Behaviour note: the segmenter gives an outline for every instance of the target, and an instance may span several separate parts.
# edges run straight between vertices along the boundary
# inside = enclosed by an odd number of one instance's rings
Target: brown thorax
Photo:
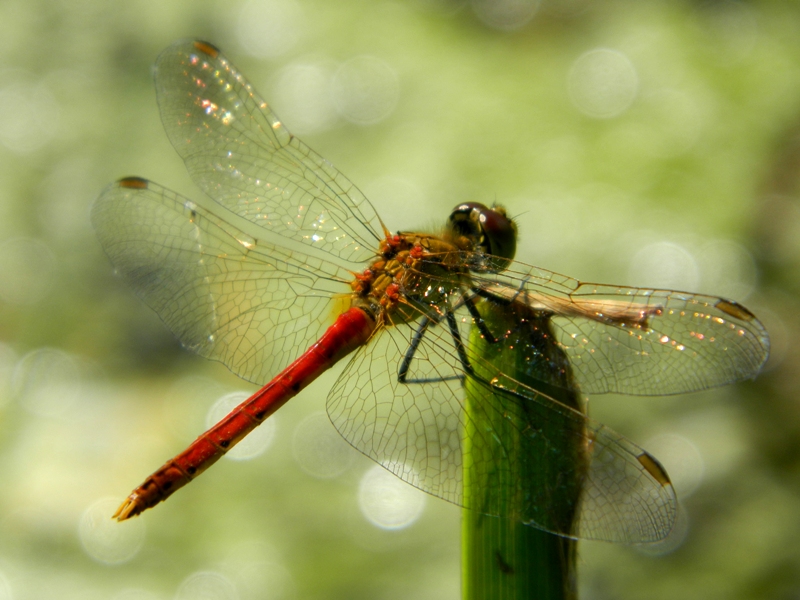
[[[413,321],[421,316],[423,308],[435,307],[448,295],[461,288],[467,273],[460,258],[461,252],[456,246],[436,236],[412,233],[400,233],[393,235],[388,235],[380,245],[378,258],[363,272],[356,274],[351,284],[354,297],[354,304],[362,306],[378,316],[387,325]]]

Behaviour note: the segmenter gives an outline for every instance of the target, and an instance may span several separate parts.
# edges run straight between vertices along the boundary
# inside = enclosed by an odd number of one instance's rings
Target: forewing
[[[162,53],[157,60],[155,77],[158,100],[164,126],[170,140],[184,161],[191,176],[200,188],[231,211],[267,229],[273,234],[337,256],[354,264],[353,269],[374,256],[375,249],[384,236],[381,224],[372,206],[360,191],[328,162],[291,134],[245,78],[215,47],[203,42],[184,41],[174,44]]]
[[[750,311],[738,303],[717,297],[666,290],[645,289],[586,283],[542,269],[517,264],[518,270],[501,275],[491,281],[484,279],[476,280],[476,286],[500,298],[526,304],[535,310],[550,314],[557,342],[569,359],[577,390],[587,394],[610,392],[637,395],[662,395],[692,392],[752,378],[757,374],[768,357],[769,339],[765,328]],[[552,373],[532,362],[533,376],[549,383],[559,384]]]
[[[185,347],[206,357],[221,361],[238,375],[256,383],[266,382],[315,340],[332,317],[331,299],[338,293],[346,293],[349,274],[336,265],[273,245],[251,235],[259,229],[222,207],[209,201],[205,207],[153,183],[139,178],[127,178],[108,186],[93,206],[91,219],[100,241],[118,273],[161,318]]]
[[[328,396],[328,412],[335,427],[353,446],[410,484],[434,495],[485,514],[514,519],[561,535],[633,543],[663,539],[671,529],[676,513],[675,494],[667,478],[649,455],[619,435],[538,392],[505,376],[489,382],[467,378],[464,385],[456,376],[465,376],[449,331],[440,324],[427,330],[411,364],[407,377],[416,383],[399,383],[399,365],[408,350],[413,333],[409,326],[385,328],[369,345],[359,349]],[[556,478],[578,481],[580,497],[571,509],[578,513],[575,521],[565,519],[557,486],[529,487],[530,479],[518,476],[532,468],[531,457],[560,470]],[[465,465],[478,487],[465,495]],[[465,390],[469,390],[471,409],[465,410]],[[482,486],[480,481],[490,479],[503,485]],[[469,361],[477,367],[481,357],[469,354]]]

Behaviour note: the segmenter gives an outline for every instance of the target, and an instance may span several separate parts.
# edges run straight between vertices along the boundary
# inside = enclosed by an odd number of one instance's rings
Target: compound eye
[[[488,262],[483,267],[495,272],[505,270],[510,264],[515,256],[517,232],[516,224],[507,215],[504,207],[496,206],[491,209],[480,203],[464,203],[457,206],[451,214],[449,221],[450,226],[457,235],[467,237],[475,250],[491,256]]]
[[[454,208],[450,215],[448,223],[450,227],[457,236],[468,238],[470,244],[474,247],[482,245],[483,232],[480,220],[480,216],[482,212],[488,210],[484,205],[477,203],[462,203]]]
[[[483,233],[486,240],[487,253],[499,258],[505,259],[504,264],[500,270],[507,268],[514,258],[516,250],[517,228],[513,220],[508,217],[504,208],[496,206],[490,209],[486,209],[481,213],[480,218]]]

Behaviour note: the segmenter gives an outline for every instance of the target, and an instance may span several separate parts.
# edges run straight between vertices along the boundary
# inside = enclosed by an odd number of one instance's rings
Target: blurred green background
[[[772,335],[772,358],[758,380],[700,394],[667,398],[591,397],[590,414],[654,453],[672,474],[683,505],[682,528],[664,545],[636,548],[584,541],[578,548],[581,598],[799,598],[800,590],[800,356],[798,352],[800,268],[800,4],[794,2],[521,0],[341,0],[188,1],[4,0],[0,8],[0,300],[0,599],[352,599],[457,598],[459,594],[459,509],[405,487],[385,489],[371,462],[343,444],[319,414],[336,373],[326,376],[276,414],[269,448],[253,460],[224,461],[165,504],[128,524],[110,526],[109,515],[125,494],[203,430],[209,408],[226,393],[254,390],[221,367],[184,352],[155,317],[114,275],[87,222],[89,207],[106,184],[123,175],[142,175],[190,196],[197,193],[162,131],[149,71],[158,53],[176,39],[200,37],[216,43],[266,97],[287,125],[361,187],[391,230],[435,226],[458,201],[500,202],[517,218],[521,235],[520,260],[588,280],[695,290],[741,300],[762,318]]]

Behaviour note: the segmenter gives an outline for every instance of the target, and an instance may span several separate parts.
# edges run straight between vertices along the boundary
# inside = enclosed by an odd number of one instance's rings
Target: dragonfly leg
[[[495,344],[499,340],[492,334],[478,310],[475,302],[478,297],[478,293],[464,300],[464,304],[472,317],[475,325],[478,329],[483,337],[489,344]]]
[[[448,311],[446,315],[446,319],[461,363],[465,373],[471,376],[474,376],[474,370],[467,356],[465,347],[460,335],[455,317],[452,311]]]
[[[424,334],[428,327],[430,320],[427,316],[423,316],[416,330],[410,346],[405,353],[398,372],[398,381],[401,383],[414,383],[415,381],[408,380],[407,377],[411,361],[418,348]]]
[[[412,361],[427,330],[430,326],[439,324],[440,320],[435,320],[425,315],[421,320],[416,330],[411,343],[404,356],[398,371],[398,382],[406,384],[413,384],[430,383],[453,380],[463,380],[466,375],[475,377],[474,370],[468,358],[465,346],[460,334],[454,314],[454,310],[462,306],[466,308],[473,319],[473,323],[478,329],[486,342],[496,344],[499,340],[490,330],[477,308],[477,299],[483,299],[502,305],[512,305],[516,300],[516,295],[511,299],[500,297],[480,288],[473,288],[471,296],[462,298],[454,307],[446,312],[445,319],[448,324],[455,347],[465,375],[457,375],[438,378],[416,378],[410,379],[408,375]]]
[[[432,322],[435,326],[437,321],[432,321],[429,317],[424,316],[418,325],[411,343],[404,356],[398,371],[398,382],[406,384],[439,383],[437,382],[456,380],[463,381],[465,375],[455,375],[443,377],[431,378],[408,378],[408,374],[412,361],[427,330]],[[448,311],[446,317],[449,326],[454,338],[454,343],[465,373],[472,374],[472,368],[468,361],[465,348],[458,331],[456,322],[452,312]]]
[[[506,299],[498,297],[476,287],[470,297],[463,297],[452,309],[447,311],[445,317],[460,361],[465,375],[456,375],[438,378],[407,378],[411,363],[428,328],[441,322],[424,315],[418,326],[411,343],[404,356],[398,371],[398,382],[406,384],[430,383],[453,380],[463,380],[466,375],[474,377],[474,370],[468,358],[465,346],[460,334],[454,314],[454,310],[464,305],[472,317],[474,324],[488,343],[494,344],[499,341],[492,333],[477,308],[476,301],[479,297],[502,304],[508,303]]]

